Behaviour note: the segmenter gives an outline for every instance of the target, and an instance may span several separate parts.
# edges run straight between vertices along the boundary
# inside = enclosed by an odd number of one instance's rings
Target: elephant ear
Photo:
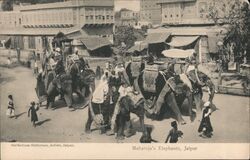
[[[83,82],[84,80],[84,83],[88,84],[94,82],[95,78],[95,76],[96,76],[94,71],[90,69],[85,69],[85,70],[81,72],[81,78]]]

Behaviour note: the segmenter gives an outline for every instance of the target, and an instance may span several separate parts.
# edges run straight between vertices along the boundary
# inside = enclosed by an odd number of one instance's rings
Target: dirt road
[[[47,110],[43,107],[38,111],[39,121],[38,125],[35,129],[31,124],[30,120],[27,116],[28,106],[31,101],[37,100],[34,88],[36,81],[34,75],[32,74],[32,70],[21,67],[10,69],[0,67],[1,75],[0,79],[1,111],[1,141],[4,142],[14,141],[21,142],[63,142],[86,143],[92,142],[99,143],[117,143],[114,136],[99,135],[99,131],[95,130],[90,134],[84,134],[84,126],[87,119],[87,108],[70,112],[63,102],[56,102],[61,107],[53,111],[52,109]],[[210,139],[202,139],[199,135],[197,131],[199,124],[200,114],[193,124],[189,121],[189,117],[184,117],[188,124],[179,127],[184,133],[184,137],[178,141],[181,143],[225,143],[229,142],[234,143],[249,143],[249,97],[244,97],[225,95],[215,95],[214,103],[220,109],[211,115],[211,121],[214,128],[214,136]],[[170,129],[170,123],[174,119],[165,119],[162,121],[153,121],[149,119],[146,119],[146,124],[154,127],[152,134],[153,139],[154,139],[161,143],[165,141],[167,134]],[[7,106],[8,99],[7,98],[8,94],[13,94],[16,109],[17,119],[10,119],[5,115]],[[126,143],[138,143],[142,133],[138,132],[133,137],[127,138],[122,142]],[[133,115],[131,115],[134,127],[140,131],[138,119]],[[204,99],[208,99],[206,95]]]

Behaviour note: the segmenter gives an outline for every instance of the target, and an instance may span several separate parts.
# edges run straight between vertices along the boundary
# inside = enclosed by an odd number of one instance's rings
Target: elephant
[[[193,102],[195,103],[195,107],[199,113],[201,111],[201,107],[203,94],[202,87],[207,86],[209,90],[209,101],[213,102],[212,101],[215,93],[215,87],[212,81],[207,75],[202,72],[195,70],[191,70],[185,74],[189,80],[190,85],[185,85],[186,83],[182,80],[180,75],[176,75],[172,73],[174,72],[169,68],[169,64],[166,66],[163,65],[159,67],[161,71],[158,73],[163,73],[162,75],[158,75],[156,82],[156,88],[158,88],[154,96],[158,97],[160,95],[158,95],[161,90],[168,79],[172,77],[175,77],[176,85],[182,86],[177,88],[182,89],[182,91],[177,94],[174,92],[170,92],[163,98],[167,98],[171,99],[167,101],[168,106],[170,106],[174,112],[177,117],[178,122],[182,122],[183,124],[185,123],[181,117],[180,112],[180,111],[176,106],[176,104],[180,107],[185,99],[187,98],[189,107],[188,108],[188,112],[190,116],[191,121],[193,121],[196,115],[195,114],[192,110],[193,108]],[[129,84],[137,85],[138,90],[142,91],[143,96],[147,99],[152,95],[152,93],[148,93],[144,91],[142,83],[143,79],[143,70],[141,73],[138,77],[135,84],[135,80],[131,78],[131,74],[129,68],[126,68],[125,72],[122,74],[125,74],[124,78],[128,77],[127,81],[131,82]],[[151,112],[146,112],[147,114],[148,115],[152,114],[152,112],[159,113],[161,108],[159,104],[155,109],[157,109],[154,111],[148,109],[146,110]],[[171,98],[169,97],[174,96]]]
[[[90,86],[93,91],[95,88],[95,72],[87,67],[86,67],[85,63],[83,59],[79,59],[81,60],[72,64],[71,64],[67,71],[71,76],[72,78],[72,89],[81,99],[85,99],[88,95],[89,97],[90,90]]]
[[[144,120],[144,105],[143,101],[139,101],[139,102],[135,104],[133,100],[132,100],[130,96],[126,96],[122,97],[118,103],[119,103],[120,111],[117,115],[115,124],[116,122],[117,135],[117,139],[123,139],[125,127],[126,123],[127,125],[127,132],[126,136],[128,137],[132,134],[132,124],[130,120],[130,113],[132,113],[136,114],[139,118],[140,124],[142,128],[142,133],[146,132],[146,130]]]
[[[157,76],[155,80],[155,86],[156,90],[155,93],[149,92],[146,91],[143,85],[143,77],[145,69],[144,71],[143,69],[137,78],[132,78],[132,75],[130,70],[129,65],[125,68],[125,72],[123,73],[125,81],[130,83],[127,84],[133,85],[136,89],[138,91],[142,94],[145,100],[145,108],[146,114],[147,116],[152,118],[151,114],[156,116],[152,116],[154,117],[158,117],[157,115],[159,115],[161,110],[162,104],[167,105],[171,108],[174,113],[176,117],[178,122],[182,124],[186,124],[186,123],[182,117],[180,109],[180,107],[186,98],[188,99],[188,112],[190,116],[191,121],[193,121],[195,117],[195,113],[192,112],[193,103],[193,99],[192,94],[190,88],[181,81],[178,75],[173,78],[173,74],[167,69],[166,68],[165,70],[166,66],[162,66],[158,67],[162,70],[165,68],[164,72],[159,70],[157,74]],[[146,102],[149,102],[152,97],[154,97],[153,103],[149,104]],[[163,88],[165,88],[165,94],[160,96],[161,91],[162,92]],[[170,81],[172,85],[176,86],[176,88],[174,88],[169,86]],[[162,100],[161,104],[157,101],[158,97]],[[177,90],[181,90],[177,95],[177,92],[176,94]],[[153,109],[153,106],[157,106],[155,107]],[[171,78],[171,82],[169,79]],[[178,88],[180,89],[175,90]]]
[[[36,89],[38,98],[40,99],[41,96],[46,96],[47,104],[47,108],[49,107],[53,107],[55,99],[55,97],[59,95],[60,94],[64,99],[66,103],[69,108],[72,108],[72,92],[73,94],[72,87],[72,82],[71,75],[66,73],[64,69],[63,62],[64,61],[58,61],[54,69],[55,70],[45,71],[46,72],[45,74],[41,73],[38,75],[37,80],[37,85]]]
[[[202,108],[202,102],[203,94],[202,87],[208,87],[209,98],[208,101],[210,101],[212,103],[215,93],[215,86],[210,77],[209,77],[204,73],[196,69],[192,69],[186,73],[192,85],[193,91],[193,97],[196,108],[198,112],[200,112]]]
[[[55,97],[59,95],[59,94],[63,95],[63,97],[66,103],[69,108],[73,108],[72,103],[72,83],[71,76],[66,73],[63,73],[57,77],[54,77],[53,81],[50,83],[49,83],[47,91],[47,108],[49,107],[53,107],[55,99]]]
[[[138,84],[139,89],[146,101],[150,101],[151,98],[154,97],[153,103],[149,105],[145,105],[146,112],[147,114],[145,115],[155,115],[157,118],[161,113],[162,109],[166,109],[167,106],[171,109],[176,117],[175,117],[180,124],[186,124],[185,120],[183,119],[180,106],[181,107],[185,99],[187,98],[188,102],[188,113],[192,122],[195,118],[195,112],[194,114],[192,110],[193,104],[193,98],[192,93],[189,87],[182,82],[178,75],[174,77],[171,76],[167,73],[159,71],[155,80],[155,93],[149,92],[143,84],[144,79],[143,78],[144,72],[142,72],[136,80]],[[163,108],[161,107],[164,106]]]

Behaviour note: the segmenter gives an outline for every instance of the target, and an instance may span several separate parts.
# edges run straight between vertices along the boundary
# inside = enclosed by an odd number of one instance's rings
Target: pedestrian
[[[96,79],[99,80],[100,80],[101,76],[102,76],[101,73],[101,67],[98,65],[96,68]]]
[[[38,74],[38,65],[36,60],[34,60],[34,74]]]
[[[10,117],[8,118],[13,118],[13,117],[17,118],[15,114],[15,110],[14,106],[13,97],[12,95],[8,95],[9,103],[8,101],[8,106],[7,110],[6,115]]]
[[[33,123],[33,127],[36,127],[36,121],[38,121],[37,111],[39,110],[38,104],[37,107],[34,101],[30,103],[32,104],[31,105],[28,111],[28,117],[30,117],[30,111],[31,113],[31,122]]]
[[[172,121],[174,122],[171,122],[172,129],[170,130],[166,140],[165,143],[168,143],[168,139],[169,141],[169,143],[177,143],[178,142],[178,138],[181,137],[182,137],[183,133],[182,131],[178,130],[177,122],[176,121]]]
[[[11,59],[12,58],[8,57],[7,62],[7,67],[10,68],[11,64]]]
[[[211,105],[210,101],[209,101],[205,103],[204,106],[205,108],[203,110],[202,119],[199,127],[198,130],[199,134],[201,131],[202,133],[200,136],[204,138],[212,138],[210,137],[214,134],[213,133],[212,134],[213,130],[210,119],[210,116],[212,112],[211,106],[209,105]]]

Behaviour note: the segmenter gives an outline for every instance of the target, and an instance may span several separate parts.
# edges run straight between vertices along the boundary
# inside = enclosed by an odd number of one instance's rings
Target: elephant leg
[[[181,125],[186,124],[185,120],[183,119],[181,113],[179,109],[179,106],[177,104],[174,93],[172,92],[170,93],[166,96],[166,101],[169,107],[171,108],[175,115],[177,119],[178,123],[183,124]]]
[[[131,120],[126,121],[126,124],[125,124],[127,128],[126,129],[124,133],[127,138],[133,136],[136,132],[133,128],[133,126]]]
[[[88,119],[85,125],[85,131],[86,133],[90,133],[91,131],[91,125],[93,121],[93,119],[90,112],[90,109],[88,109]]]
[[[199,92],[198,94],[193,95],[193,97],[195,104],[197,112],[200,113],[202,108],[201,104],[202,106],[202,96]]]
[[[121,115],[118,115],[117,118],[117,137],[115,137],[119,140],[125,139],[124,138],[124,131],[126,120],[125,122],[125,117]]]
[[[196,116],[196,113],[192,111],[193,105],[193,96],[191,91],[188,91],[187,90],[186,95],[188,102],[188,111],[190,118],[191,122],[193,122]]]
[[[68,107],[71,108],[73,108],[72,103],[72,94],[66,93],[64,94],[64,98]]]
[[[142,130],[143,134],[146,130],[146,129],[144,121],[144,117],[140,117],[140,119],[139,117],[140,123]]]
[[[51,108],[55,107],[54,106],[54,104],[55,96],[52,95],[48,95],[47,98],[47,102],[46,109]]]

